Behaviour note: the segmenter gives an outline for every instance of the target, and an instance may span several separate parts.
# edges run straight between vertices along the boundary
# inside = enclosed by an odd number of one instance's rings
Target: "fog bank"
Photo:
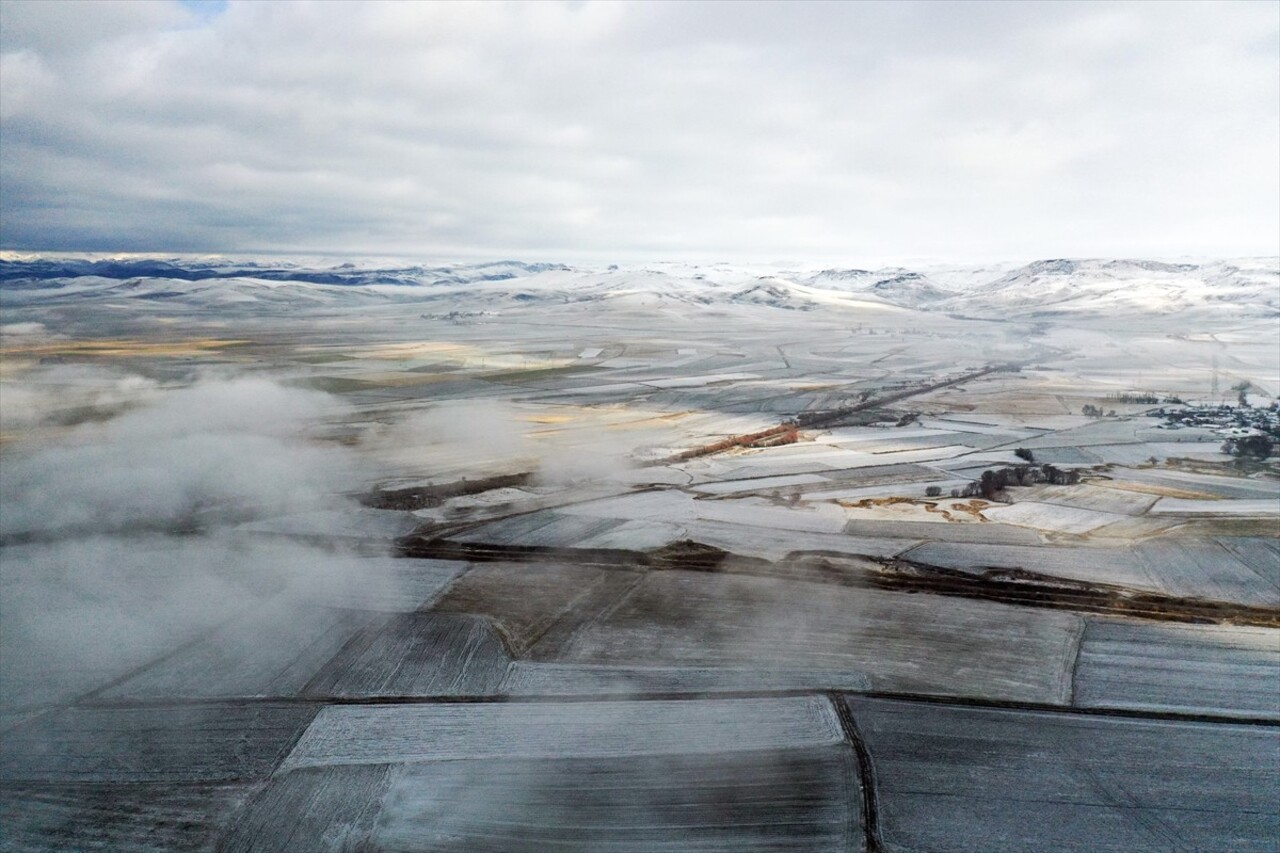
[[[118,677],[223,621],[248,619],[238,641],[251,649],[255,625],[279,627],[305,618],[305,608],[342,602],[348,592],[383,581],[365,575],[340,548],[247,533],[242,524],[284,514],[350,506],[344,494],[360,475],[358,459],[345,447],[308,440],[307,428],[339,408],[334,398],[261,379],[202,380],[186,388],[167,389],[142,378],[85,371],[124,414],[57,432],[42,431],[43,442],[12,445],[5,454],[0,493],[0,676],[5,708],[12,710],[72,698]],[[86,386],[6,382],[5,419],[37,423]],[[21,408],[34,400],[45,407]]]

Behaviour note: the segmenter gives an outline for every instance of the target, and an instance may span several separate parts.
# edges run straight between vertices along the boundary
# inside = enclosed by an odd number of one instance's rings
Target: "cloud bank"
[[[344,251],[444,257],[509,256],[562,260],[676,258],[752,260],[1222,254],[1280,253],[1280,7],[1273,3],[429,3],[229,3],[225,5],[6,0],[0,22],[2,231],[5,248],[119,251]]]
[[[26,410],[23,427],[41,426],[40,444],[6,447],[0,490],[0,711],[18,711],[81,695],[232,619],[243,650],[265,636],[273,643],[290,642],[290,631],[304,631],[307,607],[347,604],[353,593],[389,582],[340,549],[249,533],[240,524],[290,513],[353,506],[341,493],[351,488],[357,464],[344,448],[306,441],[306,428],[334,409],[331,398],[258,379],[205,380],[186,388],[168,389],[141,378],[78,367],[74,376],[61,368],[6,383],[0,411]],[[52,430],[62,411],[52,379],[63,382],[76,407],[98,407],[106,421],[91,421],[58,433]]]

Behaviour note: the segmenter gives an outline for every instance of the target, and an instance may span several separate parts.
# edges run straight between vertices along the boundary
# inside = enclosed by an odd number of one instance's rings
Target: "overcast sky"
[[[1280,2],[998,3],[421,3],[145,2],[0,0],[0,245],[10,249],[183,252],[317,251],[450,258],[865,262],[872,259],[1019,260],[1044,257],[1280,254]]]

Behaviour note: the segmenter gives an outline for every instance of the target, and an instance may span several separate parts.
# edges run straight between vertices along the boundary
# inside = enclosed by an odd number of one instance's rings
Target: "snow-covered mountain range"
[[[940,267],[785,271],[723,265],[657,264],[599,268],[510,261],[450,266],[242,261],[219,258],[126,258],[98,259],[7,254],[0,259],[0,305],[40,307],[122,300],[164,301],[185,308],[337,307],[367,303],[416,303],[428,311],[511,310],[536,304],[595,303],[623,308],[744,305],[800,311],[893,308],[988,318],[1059,319],[1204,312],[1253,318],[1280,316],[1280,262],[1275,257],[1186,264],[1141,260],[1045,260],[1014,268]]]

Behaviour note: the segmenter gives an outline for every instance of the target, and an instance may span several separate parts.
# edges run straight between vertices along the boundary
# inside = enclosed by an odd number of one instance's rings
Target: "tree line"
[[[1079,470],[1059,468],[1051,464],[1027,464],[984,470],[978,479],[967,484],[962,489],[952,489],[950,496],[954,498],[971,497],[981,497],[990,501],[1009,486],[1029,486],[1038,484],[1063,485],[1074,485],[1080,482]]]

